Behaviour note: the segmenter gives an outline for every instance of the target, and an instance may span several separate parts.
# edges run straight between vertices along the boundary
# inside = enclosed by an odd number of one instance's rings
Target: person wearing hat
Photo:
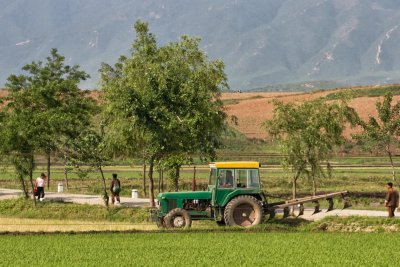
[[[387,193],[385,199],[385,207],[389,208],[388,209],[388,214],[389,218],[391,218],[395,216],[394,213],[399,204],[399,197],[398,192],[396,192],[393,188],[393,183],[389,182],[388,184],[387,182]]]
[[[38,196],[38,200],[41,201],[43,201],[44,197],[44,186],[46,175],[44,173],[40,173],[42,174],[36,179],[35,188],[36,186],[36,195]]]
[[[120,204],[120,199],[119,194],[121,190],[121,185],[120,181],[117,177],[117,175],[118,174],[114,173],[112,175],[112,180],[111,184],[110,189],[112,196],[112,204],[115,204],[115,199],[117,200],[117,204]]]

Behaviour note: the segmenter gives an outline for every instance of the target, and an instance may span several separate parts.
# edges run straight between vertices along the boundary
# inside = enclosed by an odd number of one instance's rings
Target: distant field
[[[272,118],[274,106],[272,100],[275,99],[287,103],[289,102],[300,103],[304,101],[329,96],[328,99],[337,99],[338,95],[344,89],[337,89],[335,90],[320,91],[308,93],[264,93],[260,92],[248,93],[224,93],[222,98],[226,105],[227,114],[231,116],[233,115],[238,118],[238,126],[233,125],[237,130],[249,138],[258,138],[263,139],[267,137],[266,131],[262,127],[262,123],[266,120]],[[354,92],[353,96],[356,97],[349,101],[349,105],[355,109],[364,120],[370,115],[376,116],[375,105],[378,99],[388,91],[392,91],[395,96],[393,97],[394,101],[400,101],[399,89],[395,86],[386,87],[358,87],[351,88]],[[344,134],[348,137],[358,129],[347,128]]]
[[[396,248],[400,246],[400,234],[330,233],[300,233],[224,232],[182,232],[165,233],[97,234],[79,234],[2,236],[0,246],[0,266],[25,266],[30,265],[53,266],[398,266],[399,251],[387,247]]]

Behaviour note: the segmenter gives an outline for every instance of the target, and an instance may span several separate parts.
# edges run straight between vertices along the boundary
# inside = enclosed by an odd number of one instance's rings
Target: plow
[[[348,193],[348,191],[340,191],[342,192],[337,192],[301,198],[278,202],[268,204],[265,210],[269,215],[269,219],[273,219],[276,214],[276,210],[283,209],[283,218],[286,218],[290,216],[294,216],[298,217],[304,215],[305,210],[304,205],[306,203],[313,203],[314,207],[313,215],[322,211],[320,207],[320,201],[325,199],[328,203],[328,207],[326,211],[327,212],[334,210],[334,197],[341,197],[343,200],[344,206],[341,208],[344,209],[351,207],[351,206],[346,196]],[[298,206],[298,215],[294,214],[294,207]]]
[[[265,194],[262,189],[259,171],[261,165],[257,162],[217,162],[215,163],[210,163],[210,171],[208,187],[206,191],[174,192],[160,193],[158,196],[158,209],[154,209],[150,211],[152,220],[156,222],[159,227],[176,228],[190,228],[193,220],[213,220],[220,226],[226,225],[230,226],[251,227],[259,224],[264,221],[265,215],[269,215],[269,219],[274,218],[278,210],[283,210],[283,218],[291,216],[300,216],[304,215],[305,209],[305,204],[312,204],[314,208],[313,214],[321,212],[320,202],[326,200],[328,204],[327,212],[334,210],[334,198],[343,198],[344,208],[351,207],[346,197],[348,191],[343,191],[287,200],[273,203],[269,203]]]

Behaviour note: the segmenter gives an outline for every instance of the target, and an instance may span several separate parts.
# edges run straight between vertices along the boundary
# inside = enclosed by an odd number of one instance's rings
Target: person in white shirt
[[[37,190],[36,195],[38,196],[38,200],[43,201],[44,197],[44,186],[46,175],[43,173],[41,173],[40,178],[39,176],[36,180],[36,184],[35,185]]]

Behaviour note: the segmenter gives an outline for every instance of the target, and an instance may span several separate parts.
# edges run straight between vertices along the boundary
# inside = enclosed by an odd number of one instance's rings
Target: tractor
[[[193,220],[214,220],[219,225],[223,225],[249,227],[260,224],[264,219],[264,214],[269,214],[270,218],[274,217],[277,209],[283,209],[283,217],[289,217],[290,207],[299,206],[299,216],[303,214],[304,210],[303,203],[313,202],[315,205],[314,213],[320,212],[319,200],[324,199],[328,200],[329,204],[328,211],[333,210],[333,197],[346,195],[347,191],[295,199],[273,203],[268,203],[265,195],[261,188],[260,175],[259,171],[261,166],[259,162],[216,162],[209,164],[210,168],[209,182],[207,191],[175,192],[160,193],[158,196],[158,209],[154,209],[150,211],[152,220],[156,222],[159,227],[176,228],[190,228]],[[345,201],[345,207],[350,206]]]

